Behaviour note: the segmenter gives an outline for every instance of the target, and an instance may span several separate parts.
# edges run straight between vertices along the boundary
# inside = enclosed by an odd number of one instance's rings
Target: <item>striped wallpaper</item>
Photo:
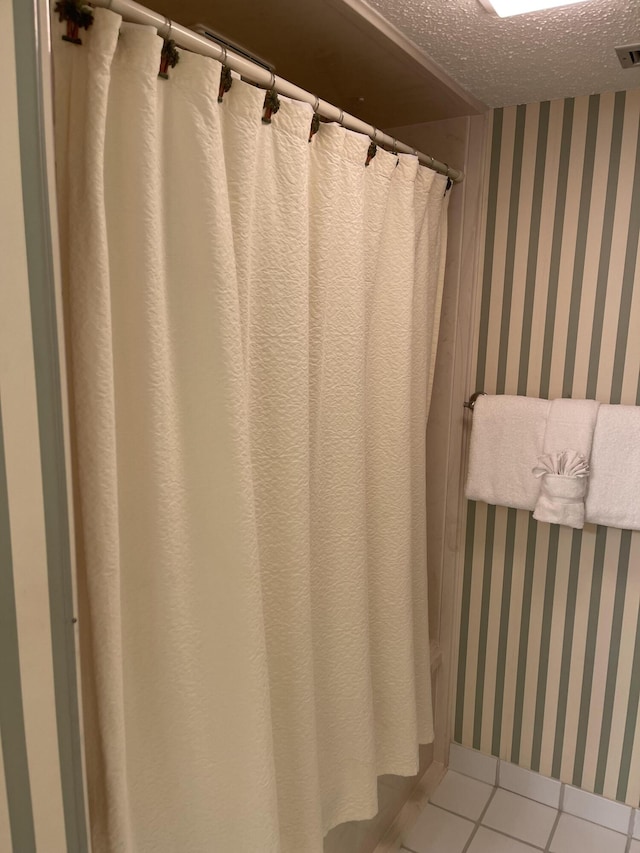
[[[0,234],[2,265],[0,286],[0,853],[83,853],[87,851],[77,690],[66,481],[51,232],[46,192],[47,173],[43,143],[35,5],[18,0],[0,0],[0,30],[5,36],[0,57],[3,114],[0,129]],[[46,22],[49,8],[40,2],[40,12]]]
[[[640,405],[640,265],[638,261],[640,221],[640,89],[494,110],[490,123],[487,168],[486,234],[482,259],[475,363],[470,384],[480,391],[550,398],[563,396]],[[582,531],[534,522],[530,513],[468,502],[454,740],[591,791],[637,806],[640,800],[640,534],[589,525]]]

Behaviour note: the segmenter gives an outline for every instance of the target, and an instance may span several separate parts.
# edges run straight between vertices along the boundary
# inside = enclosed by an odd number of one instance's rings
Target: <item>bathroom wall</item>
[[[63,443],[50,234],[43,188],[45,179],[37,93],[38,77],[33,4],[0,0],[0,30],[5,36],[0,57],[3,110],[0,128],[0,252],[2,259],[0,282],[0,848],[1,853],[82,853],[87,850],[81,772],[80,740],[75,681],[74,634]]]
[[[640,294],[638,257],[640,222],[640,90],[496,109],[488,128],[483,252],[478,266],[475,355],[467,390],[544,397],[594,398],[606,402],[640,405]],[[530,513],[469,502],[464,520],[460,631],[454,740],[583,788],[637,806],[640,800],[640,533],[587,525],[582,532],[534,522]]]

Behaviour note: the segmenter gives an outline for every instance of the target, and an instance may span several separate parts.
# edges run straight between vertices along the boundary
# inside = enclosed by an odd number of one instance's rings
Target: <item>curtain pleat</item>
[[[417,159],[380,151],[365,169],[368,138],[325,124],[309,143],[311,107],[284,99],[269,125],[261,122],[264,92],[237,79],[218,104],[219,64],[182,50],[168,81],[157,78],[162,42],[152,28],[123,24],[117,15],[99,8],[81,49],[55,38],[57,156],[63,268],[68,316],[76,465],[84,707],[92,837],[94,853],[321,853],[323,835],[338,823],[375,814],[377,774],[417,772],[417,744],[433,739],[426,581],[424,438],[441,299],[446,232],[444,179],[418,167]]]
[[[80,572],[79,586],[86,592],[87,612],[81,621],[83,663],[89,658],[91,667],[83,667],[85,731],[96,735],[86,738],[86,759],[89,772],[100,781],[100,787],[88,785],[93,839],[98,850],[118,849],[133,850],[126,762],[124,688],[122,674],[123,655],[117,458],[109,259],[104,198],[104,141],[111,68],[118,40],[119,19],[105,15],[82,52],[56,51],[56,160],[59,190],[58,202],[63,273],[67,296],[67,313],[72,340],[72,392],[75,412],[89,415],[78,418],[74,435],[78,480],[83,484],[80,498],[81,558],[90,571]]]
[[[417,773],[417,723],[414,673],[411,550],[411,457],[410,453],[411,317],[415,256],[414,215],[414,187],[418,164],[416,158],[400,155],[390,183],[374,281],[367,350],[366,392],[367,396],[367,504],[369,551],[370,620],[376,629],[371,638],[373,694],[379,771],[410,775]]]
[[[269,690],[273,723],[273,746],[282,837],[287,839],[287,849],[314,850],[314,840],[322,836],[322,814],[316,750],[318,746],[314,686],[310,552],[309,429],[309,288],[308,174],[310,107],[283,100],[272,124],[260,126],[260,114],[254,115],[254,127],[260,130],[259,164],[256,170],[249,249],[251,255],[249,276],[248,385],[252,461],[268,663]]]
[[[316,701],[319,743],[319,773],[324,801],[324,831],[344,820],[368,817],[376,811],[376,769],[369,645],[366,517],[365,499],[365,389],[366,349],[363,189],[367,140],[336,125],[322,126],[311,146],[309,226],[310,234],[310,325],[311,567]]]
[[[444,279],[444,257],[441,264],[440,251],[446,244],[446,207],[449,196],[445,197],[446,178],[426,169],[419,169],[416,181],[416,247],[412,315],[411,458],[411,492],[414,638],[415,644],[414,657],[419,742],[428,744],[433,738],[432,699],[429,648],[429,625],[423,614],[428,613],[426,572],[415,571],[415,566],[426,566],[427,558],[424,522],[426,515],[426,484],[427,480],[425,435],[433,382]]]

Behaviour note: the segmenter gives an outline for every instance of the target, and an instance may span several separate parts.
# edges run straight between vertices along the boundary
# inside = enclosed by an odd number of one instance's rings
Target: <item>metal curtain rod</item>
[[[274,89],[285,97],[311,104],[315,112],[324,118],[337,122],[349,129],[370,136],[375,142],[396,152],[416,155],[422,165],[448,177],[455,183],[461,182],[464,176],[462,172],[412,148],[366,123],[278,76],[243,56],[151,10],[132,0],[92,0],[92,5],[106,8],[120,15],[127,21],[154,27],[162,38],[174,40],[179,47],[213,58],[265,89]]]

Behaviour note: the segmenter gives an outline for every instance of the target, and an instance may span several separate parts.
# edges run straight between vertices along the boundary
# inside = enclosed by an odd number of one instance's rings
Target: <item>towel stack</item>
[[[582,529],[585,521],[627,529],[640,529],[640,407],[599,404],[589,400],[544,400],[513,396],[480,396],[475,404],[466,495],[469,499],[534,511],[536,520]]]

